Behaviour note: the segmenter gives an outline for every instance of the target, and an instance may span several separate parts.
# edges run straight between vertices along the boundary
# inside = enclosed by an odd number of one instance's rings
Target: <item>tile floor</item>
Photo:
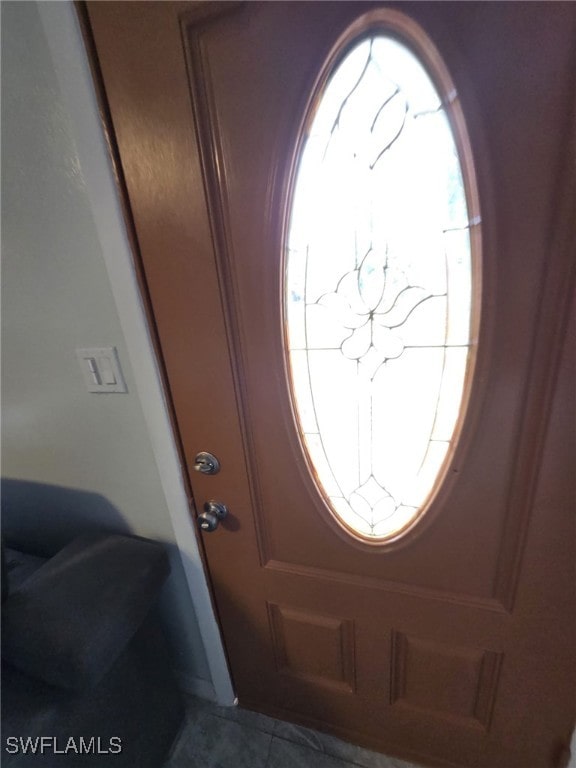
[[[188,701],[186,722],[172,750],[171,757],[163,768],[359,768],[418,768],[411,764],[349,744],[331,736],[239,708],[223,708],[189,696]]]

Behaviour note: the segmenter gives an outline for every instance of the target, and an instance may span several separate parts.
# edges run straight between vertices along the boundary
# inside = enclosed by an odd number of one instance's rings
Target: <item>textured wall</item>
[[[173,572],[163,597],[163,608],[177,655],[177,666],[188,675],[202,680],[210,677],[189,591],[174,543],[175,537],[130,363],[76,146],[74,130],[62,98],[36,3],[4,2],[2,10],[2,475],[8,479],[3,492],[4,526],[6,533],[47,551],[59,546],[80,530],[104,527],[159,539],[170,544]],[[74,350],[85,346],[117,346],[129,394],[91,394],[86,390]],[[106,156],[101,157],[103,172],[107,172]]]

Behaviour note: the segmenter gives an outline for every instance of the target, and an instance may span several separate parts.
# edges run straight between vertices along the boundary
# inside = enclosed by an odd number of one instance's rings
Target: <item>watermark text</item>
[[[23,737],[9,736],[5,740],[5,751],[10,754],[34,754],[43,755],[48,753],[55,754],[118,754],[122,752],[122,742],[120,737],[113,736],[108,739],[94,736],[86,737],[82,736],[78,737],[72,736],[65,738],[50,736]]]

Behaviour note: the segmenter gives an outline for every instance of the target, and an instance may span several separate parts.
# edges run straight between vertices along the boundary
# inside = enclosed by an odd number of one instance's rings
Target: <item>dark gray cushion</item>
[[[182,698],[171,674],[171,654],[160,629],[156,612],[153,608],[135,635],[98,684],[82,692],[59,689],[22,674],[6,663],[2,663],[2,768],[128,768],[158,768],[164,764],[166,756],[184,715]],[[18,739],[30,737],[34,743],[38,737],[49,735],[55,739],[61,751],[72,737],[77,745],[82,737],[88,741],[92,735],[106,748],[112,737],[121,738],[122,752],[117,754],[83,754],[56,752],[49,748],[44,754],[20,751],[10,754],[5,748],[10,737]]]
[[[3,606],[2,658],[24,673],[55,686],[73,690],[81,690],[96,683],[111,666],[138,628],[158,596],[169,570],[165,549],[157,543],[142,539],[110,535],[103,537],[79,537],[41,567],[17,590],[11,594]]]

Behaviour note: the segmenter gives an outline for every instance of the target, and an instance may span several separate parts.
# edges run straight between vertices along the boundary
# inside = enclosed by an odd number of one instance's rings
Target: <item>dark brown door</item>
[[[558,378],[573,272],[573,133],[575,6],[568,3],[401,3],[400,10],[419,24],[439,50],[455,82],[469,130],[483,215],[482,308],[477,364],[467,417],[451,472],[424,521],[394,547],[367,547],[344,535],[327,514],[301,450],[290,405],[282,345],[281,286],[282,223],[290,162],[306,102],[326,59],[345,29],[374,5],[359,3],[93,3],[87,7],[137,240],[196,506],[211,498],[225,502],[232,512],[215,532],[201,535],[237,693],[242,705],[333,732],[352,741],[430,765],[535,768],[560,765],[574,718],[573,491],[571,483],[573,405],[568,378]],[[221,473],[210,477],[192,470],[199,450],[211,450],[221,460]]]

